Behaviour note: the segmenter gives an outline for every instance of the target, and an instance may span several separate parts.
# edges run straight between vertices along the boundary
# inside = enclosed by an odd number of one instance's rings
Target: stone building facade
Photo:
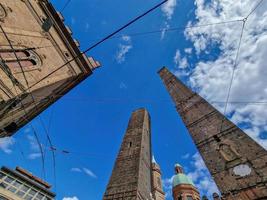
[[[175,166],[175,175],[173,178],[172,183],[172,187],[173,199],[176,200],[200,200],[200,195],[198,190],[190,178],[185,175],[183,169],[181,165],[177,164]]]
[[[106,191],[104,195],[103,200],[127,199],[138,200],[151,200],[151,191],[152,186],[151,182],[152,178],[151,173],[151,138],[150,117],[148,112],[144,109],[140,109],[133,112],[131,117],[129,121],[128,127],[118,154]]]
[[[51,191],[51,185],[47,183],[41,179],[35,176],[29,172],[19,167],[18,167],[14,170],[10,169],[6,167],[2,167],[0,171],[0,200],[30,200],[28,199],[35,200],[54,200],[56,195],[52,192]]]
[[[165,200],[165,194],[163,190],[162,178],[161,174],[161,170],[159,165],[155,160],[153,156],[152,163],[152,192],[154,200]]]
[[[87,57],[80,52],[78,42],[72,38],[71,30],[63,24],[64,19],[61,14],[56,11],[48,0],[0,0],[0,137],[4,137],[12,135],[17,130],[74,87],[90,75],[91,75],[94,69],[100,66],[100,63],[96,61],[91,57]],[[67,63],[63,68],[58,68],[66,63]]]
[[[204,161],[215,181],[224,199],[229,200],[254,200],[267,199],[267,151],[259,145],[239,128],[225,117],[204,99],[200,96],[193,92],[172,74],[168,69],[164,67],[158,72],[172,98],[175,104],[177,110],[186,126]]]

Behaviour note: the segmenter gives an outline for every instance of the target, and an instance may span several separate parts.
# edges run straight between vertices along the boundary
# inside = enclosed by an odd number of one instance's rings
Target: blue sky
[[[226,26],[195,29],[185,32],[185,30],[135,36],[134,33],[158,30],[170,27],[182,27],[188,25],[189,21],[195,24],[204,24],[243,18],[250,10],[255,1],[247,0],[234,6],[228,1],[221,3],[214,1],[181,1],[171,0],[168,4],[147,16],[122,32],[120,37],[108,41],[88,53],[102,63],[102,67],[96,70],[93,75],[48,109],[40,116],[49,129],[53,144],[58,149],[56,153],[56,183],[53,174],[53,167],[51,151],[47,148],[45,161],[46,175],[46,180],[56,186],[54,190],[57,194],[57,199],[61,200],[65,197],[71,197],[75,200],[97,200],[101,199],[111,174],[113,165],[132,111],[141,107],[147,108],[150,113],[152,122],[152,138],[153,152],[162,170],[165,190],[168,194],[167,200],[171,199],[169,194],[171,177],[174,173],[173,165],[177,162],[185,166],[185,170],[201,189],[202,194],[209,195],[217,189],[210,180],[209,175],[190,138],[172,102],[157,73],[162,66],[167,66],[186,83],[199,92],[210,101],[225,99],[231,66],[224,69],[235,56],[236,45],[231,45],[227,43],[235,44],[239,35],[231,31],[240,29],[240,24],[231,24]],[[65,23],[72,28],[74,38],[80,41],[81,49],[84,49],[159,2],[155,0],[144,1],[138,0],[113,1],[107,0],[73,0],[64,11]],[[5,165],[13,168],[18,165],[28,169],[38,176],[43,177],[40,155],[29,124],[21,130],[11,139],[0,143],[1,165]],[[266,112],[259,116],[260,110],[252,104],[242,107],[230,104],[228,113],[234,122],[241,123],[246,117],[246,129],[249,134],[262,145],[266,145]],[[238,77],[233,87],[233,94],[231,100],[245,100],[250,101],[263,100],[267,96],[266,81],[260,73],[250,77],[259,83],[256,87],[260,89],[249,92],[249,99],[243,98],[248,96],[244,93],[240,92],[246,83]],[[254,43],[250,41],[254,24],[248,21],[245,37],[244,48],[255,46],[255,51],[259,48],[264,52],[266,21],[260,20],[262,27],[257,34],[253,33]],[[45,132],[40,123],[40,117],[31,122],[39,135],[42,144],[46,144]],[[256,20],[258,16],[267,14],[264,10],[259,8],[255,15],[251,16],[251,21]],[[63,7],[65,1],[51,0],[55,7],[59,10]],[[252,60],[254,70],[260,70],[262,65]],[[61,150],[67,150],[74,153],[64,154]],[[246,59],[243,53],[240,57],[240,62]],[[216,105],[218,109],[222,109],[222,105]],[[241,70],[251,70],[247,67]],[[265,2],[262,7],[267,6]]]

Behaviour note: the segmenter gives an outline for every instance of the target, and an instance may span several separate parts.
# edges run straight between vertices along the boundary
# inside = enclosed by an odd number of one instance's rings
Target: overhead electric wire
[[[247,20],[250,16],[250,15],[254,13],[258,7],[262,4],[264,0],[260,0],[256,5],[246,17]]]
[[[3,33],[11,48],[16,58],[17,62],[18,62],[23,74],[23,76],[27,85],[28,88],[28,82],[22,66],[17,56],[15,49],[14,49],[12,44],[3,28],[2,28],[1,24],[0,27]],[[40,152],[42,156],[42,167],[44,178],[45,176],[45,165],[44,156],[41,144],[40,145],[40,141],[37,133],[31,123],[30,125],[32,129],[36,140],[38,144],[38,146],[40,150]],[[20,101],[21,105],[22,108],[25,113],[26,116],[27,113],[22,102],[23,101]],[[13,85],[16,91],[16,87],[13,82]],[[25,92],[24,90],[21,92]],[[26,118],[25,116],[24,118]],[[17,95],[18,97],[18,94]]]
[[[7,35],[2,27],[3,26],[0,26],[5,36],[5,37],[9,44],[12,49],[18,63],[23,74],[23,76],[25,80],[27,87],[29,88],[29,83],[27,79],[24,71],[19,59],[13,46]],[[35,129],[33,128],[34,135],[36,139],[37,143],[38,141],[38,146],[40,147],[40,151],[42,156],[42,162],[44,177],[45,179],[45,155],[43,151],[42,147],[40,144],[40,140],[38,135]],[[51,147],[52,146],[53,146],[49,133],[46,128],[44,123],[40,115],[39,117],[38,117],[41,123],[41,126],[43,126],[46,136]],[[29,89],[29,93],[31,97],[35,108],[37,107],[37,105],[35,101],[35,99],[32,93]],[[52,153],[53,159],[53,163],[54,171],[56,171],[55,167],[56,165],[55,155],[53,154]],[[26,110],[24,109],[25,114],[26,114]],[[21,103],[22,104],[23,104],[22,100]],[[24,107],[24,105],[21,106]],[[23,92],[25,92],[24,90]]]
[[[67,0],[63,7],[62,8],[60,12],[63,13],[64,11],[69,5],[71,1],[72,0]]]
[[[23,68],[19,59],[18,58],[17,54],[11,42],[6,33],[0,24],[0,27],[5,37],[8,42],[8,43],[12,50],[17,62],[18,63],[23,74],[24,79],[27,86],[29,88],[29,83],[27,79]],[[31,123],[30,125],[33,131],[34,135],[35,138],[38,144],[38,148],[39,147],[42,159],[42,166],[44,178],[45,178],[46,173],[45,172],[45,159],[44,154],[40,141],[38,134],[35,129],[32,125]],[[35,99],[34,98],[30,90],[29,91],[29,93],[31,97],[34,104],[34,107],[36,107]],[[25,114],[26,115],[27,113],[24,107],[22,100],[20,102],[22,107]],[[25,94],[25,90],[22,90],[23,94]],[[16,87],[14,84],[14,88],[16,89]],[[29,120],[25,120],[28,121],[30,121]],[[26,119],[26,117],[24,118]],[[18,94],[17,95],[18,97]],[[49,138],[49,135],[48,136]]]
[[[225,116],[226,112],[230,96],[231,91],[234,78],[236,69],[238,65],[239,54],[240,52],[241,44],[243,36],[245,24],[246,22],[246,20],[244,20],[242,24],[242,27],[240,36],[237,50],[236,57],[235,57],[233,69],[231,77],[229,86],[227,94],[225,106],[224,110],[224,114]]]
[[[47,126],[48,132],[50,132],[51,125],[52,123],[53,111],[53,107],[52,106],[54,105],[51,105],[51,109],[49,118],[48,123],[48,128]],[[47,143],[49,142],[47,137],[46,140],[45,147],[47,147]],[[48,96],[46,96],[41,97],[44,98]],[[46,156],[46,152],[45,150],[45,154]],[[36,96],[35,97],[36,99]]]
[[[229,88],[227,94],[226,102],[224,110],[224,115],[225,115],[227,110],[227,106],[229,101],[231,91],[234,78],[236,69],[237,68],[239,56],[241,45],[242,40],[245,26],[246,24],[247,19],[251,16],[252,13],[256,11],[256,10],[261,4],[264,0],[260,0],[247,16],[243,18],[243,22],[242,26],[241,33],[239,40],[239,42],[237,50],[236,57],[234,63],[233,71],[231,76]]]
[[[25,155],[23,149],[22,149],[19,141],[18,140],[16,148],[17,146],[18,148],[20,156],[21,154],[22,159],[24,162],[25,165],[27,163]],[[14,120],[13,112],[11,116],[12,120]],[[6,94],[4,90],[3,91],[10,99],[11,97],[10,96]],[[0,59],[3,60],[1,53],[0,55]],[[13,82],[13,87],[15,87],[14,84]]]
[[[66,149],[59,149],[55,147],[48,149],[50,151],[57,152],[55,153],[66,155],[75,155],[89,157],[91,158],[96,157],[98,158],[103,157],[103,158],[110,157],[106,155],[108,154],[97,154],[85,152],[78,152]],[[110,156],[111,157],[111,154]]]
[[[109,40],[114,39],[119,39],[126,35],[132,37],[136,37],[140,36],[153,34],[160,33],[163,31],[167,32],[180,31],[185,31],[183,30],[198,28],[211,26],[228,24],[231,23],[241,22],[244,20],[242,19],[237,19],[235,20],[223,21],[219,22],[203,24],[186,26],[176,27],[164,28],[156,30],[151,31],[147,31],[131,33],[127,33],[119,35],[109,38]],[[56,45],[48,45],[46,46],[39,46],[26,48],[23,50],[36,50],[44,48],[51,48],[55,47]],[[65,45],[63,44],[59,44],[58,46]],[[93,40],[95,42],[99,40]]]
[[[53,95],[53,97],[64,97],[65,100],[76,101],[84,101],[100,103],[102,102],[105,103],[109,103],[120,102],[118,103],[125,102],[142,102],[146,103],[161,102],[169,102],[169,100],[167,99],[155,99],[157,100],[146,98],[140,98],[136,99],[126,98],[112,98],[108,97],[100,98],[82,97],[67,97],[64,95]],[[227,101],[212,101],[212,100],[207,102],[214,104],[223,104],[227,103],[232,104],[267,104],[267,100],[257,101]],[[47,96],[35,96],[36,99],[42,99]],[[191,102],[190,99],[189,102]],[[194,102],[193,100],[192,102]]]
[[[50,147],[51,149],[54,146],[51,139],[49,132],[49,128],[48,130],[44,124],[43,120],[40,116],[39,119],[41,123],[41,124],[43,127],[46,134],[46,137]],[[55,189],[56,187],[56,161],[55,154],[56,153],[52,152],[52,157],[53,169],[53,173],[55,184]],[[45,154],[44,152],[44,156],[45,158]]]
[[[222,25],[232,23],[240,22],[243,20],[241,19],[237,19],[235,20],[223,21],[219,22],[203,24],[196,25],[182,26],[180,27],[164,28],[157,30],[144,32],[134,33],[127,34],[127,36],[135,37],[136,36],[146,35],[150,34],[161,33],[163,31],[167,32],[178,31],[182,30],[183,31],[189,29],[191,29],[205,27],[217,25]],[[122,34],[121,37],[123,36]],[[113,38],[115,38],[114,36]]]
[[[238,65],[238,61],[240,52],[241,44],[243,36],[244,30],[246,23],[247,19],[251,16],[252,13],[256,11],[256,9],[260,6],[263,1],[264,0],[260,0],[247,16],[243,18],[243,20],[241,32],[240,36],[237,50],[235,59],[232,73],[230,81],[230,84],[227,93],[226,101],[224,109],[224,115],[226,115],[227,108],[230,97],[232,87],[234,79],[236,69]],[[222,121],[220,131],[222,131],[224,119],[222,119]]]

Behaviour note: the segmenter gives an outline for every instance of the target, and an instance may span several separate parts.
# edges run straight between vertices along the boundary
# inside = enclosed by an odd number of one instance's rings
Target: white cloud
[[[170,26],[167,21],[164,23],[164,27],[161,31],[161,40],[163,40],[165,36],[167,29],[171,28],[170,27]]]
[[[183,154],[182,159],[188,159],[190,156],[190,154],[188,153],[184,155]]]
[[[31,128],[29,127],[28,127],[24,129],[24,133],[27,134],[31,132]]]
[[[166,21],[164,21],[164,26],[161,32],[161,40],[163,40],[165,36],[166,32],[166,30],[170,28],[169,21],[171,20],[175,10],[177,4],[177,0],[170,0],[166,2],[162,7],[162,11],[165,17],[166,17]]]
[[[130,36],[125,35],[123,36],[122,36],[121,40],[123,41],[118,45],[119,49],[116,54],[116,61],[120,64],[124,62],[126,58],[127,53],[133,48],[131,38]]]
[[[194,183],[198,189],[199,189],[202,194],[208,196],[210,199],[214,192],[219,193],[218,189],[215,183],[212,179],[210,175],[208,170],[205,165],[204,162],[199,153],[197,153],[192,156],[192,163],[193,171],[191,171],[187,174],[189,178],[191,178]]]
[[[127,42],[131,42],[131,37],[127,35],[123,35],[122,38],[123,41]]]
[[[164,14],[167,18],[169,20],[171,19],[174,13],[175,8],[177,4],[177,0],[170,0],[168,1],[162,6],[162,10]]]
[[[0,149],[4,152],[8,154],[12,153],[11,146],[13,146],[15,143],[15,139],[11,137],[6,137],[4,138],[0,138]]]
[[[236,54],[238,48],[238,44],[241,32],[242,22],[220,25],[203,27],[192,29],[186,29],[185,34],[186,38],[192,42],[197,53],[205,55],[209,54],[211,47],[217,46],[219,50],[219,55],[206,61],[199,61],[191,72],[189,82],[193,88],[197,89],[201,95],[210,101],[221,102],[226,100]],[[267,70],[266,66],[267,58],[267,38],[266,34],[267,26],[267,1],[263,1],[262,3],[248,19],[244,30],[238,62],[230,95],[229,102],[262,102],[267,100]],[[196,17],[196,22],[188,22],[195,25],[214,23],[228,20],[245,18],[259,1],[249,0],[239,0],[234,2],[229,0],[221,1],[212,1],[208,2],[201,0],[195,0],[196,9],[195,13]],[[233,104],[229,103],[226,113],[236,123],[242,127],[242,123],[246,123],[246,132],[260,144],[267,149],[267,140],[262,138],[261,135],[266,134],[267,114],[266,104]],[[214,104],[214,106],[223,112],[224,104]]]
[[[41,157],[41,153],[32,153],[28,155],[28,159],[33,160]]]
[[[28,135],[27,138],[30,144],[30,148],[35,151],[38,151],[39,150],[39,146],[36,140],[32,135]]]
[[[190,48],[186,48],[185,47],[184,52],[188,54],[192,54],[192,50],[194,49]]]
[[[27,159],[34,160],[41,157],[42,155],[40,151],[40,148],[35,138],[31,135],[27,135],[27,138],[30,144],[30,149],[32,150],[32,154],[31,152],[27,157],[29,158]]]
[[[189,65],[186,57],[182,57],[180,52],[177,48],[174,58],[174,62],[178,68],[183,69],[187,68]]]
[[[74,172],[81,172],[83,171],[79,168],[71,168],[71,171]]]
[[[98,178],[97,177],[90,169],[86,168],[71,168],[71,172],[73,172],[84,173],[90,177],[94,178]]]
[[[83,168],[84,173],[93,178],[97,178],[97,177],[91,170],[87,168]]]
[[[74,196],[75,197],[64,197],[63,200],[79,200],[78,197]]]
[[[165,195],[166,199],[168,199],[172,197],[172,184],[174,176],[173,176],[169,178],[167,178],[162,180],[163,186],[163,190],[165,191]]]

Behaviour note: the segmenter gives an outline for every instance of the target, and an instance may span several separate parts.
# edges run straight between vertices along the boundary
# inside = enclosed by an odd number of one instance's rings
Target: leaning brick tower
[[[103,200],[117,200],[121,199],[138,200],[151,200],[152,189],[151,182],[152,182],[151,171],[151,141],[150,118],[149,113],[144,109],[140,109],[133,112],[129,122],[127,130],[125,135],[118,155],[107,187],[104,195]]]
[[[177,111],[180,115],[209,170],[220,190],[225,200],[267,200],[267,151],[259,145],[240,129],[199,95],[193,92],[164,67],[158,72],[175,104]]]

